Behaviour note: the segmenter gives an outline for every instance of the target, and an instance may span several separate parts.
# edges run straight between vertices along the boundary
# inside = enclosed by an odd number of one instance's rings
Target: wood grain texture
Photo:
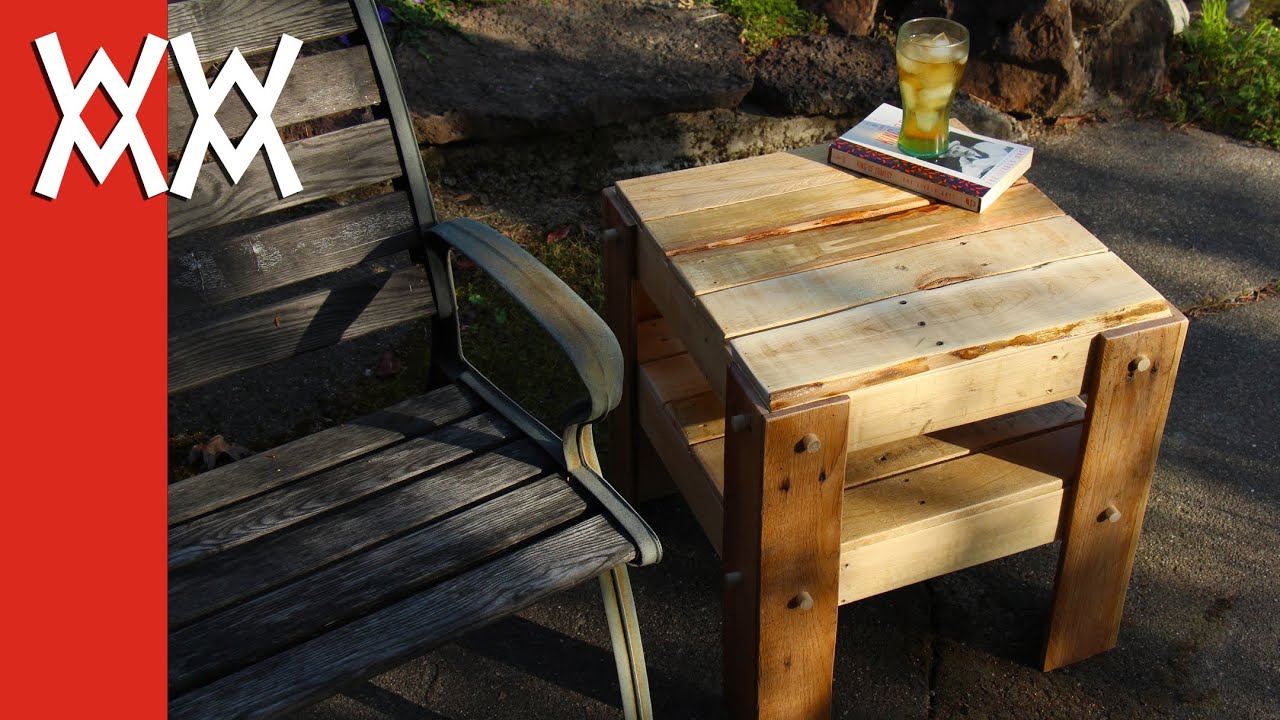
[[[728,383],[727,413],[746,417],[746,428],[731,430],[726,438],[724,557],[725,576],[737,579],[726,583],[724,594],[724,630],[725,694],[732,718],[829,719],[836,636],[840,544],[839,531],[849,403],[842,397],[786,412],[771,414],[753,400],[734,369]],[[806,452],[798,443],[810,432],[821,440],[818,452]]]
[[[659,317],[652,319],[638,322],[636,329],[637,335],[637,362],[642,364],[650,361],[666,358],[686,352],[683,345],[664,318]]]
[[[661,459],[671,480],[693,512],[706,536],[718,553],[722,553],[724,512],[723,495],[723,439],[713,441],[715,448],[704,448],[696,443],[692,445],[663,409],[653,385],[641,371],[637,396],[639,426]],[[706,463],[715,463],[714,467],[708,467]]]
[[[653,302],[673,334],[677,336],[722,399],[725,395],[725,373],[728,366],[728,352],[723,334],[702,303],[683,286],[671,268],[670,261],[647,232],[642,229],[636,242],[637,272],[640,285]]]
[[[878,544],[849,550],[841,556],[840,603],[845,604],[1053,542],[1058,536],[1064,491],[1058,488],[1052,491],[924,529],[916,533],[894,537]]]
[[[375,610],[389,598],[401,597],[509,550],[536,535],[582,515],[588,506],[561,477],[551,477],[515,490],[290,582],[169,635],[169,693],[182,692],[244,667],[322,631]]]
[[[929,199],[871,178],[849,175],[838,181],[763,198],[757,198],[695,212],[649,220],[645,226],[668,256],[708,249],[725,247],[808,230],[857,223],[899,213],[930,204]]]
[[[1071,218],[1062,216],[919,246],[705,294],[699,298],[727,339],[829,314],[884,299],[1004,273],[1037,267],[1047,263],[1106,251],[1105,246]]]
[[[846,490],[842,507],[841,548],[841,602],[847,602],[1051,542],[1056,535],[1064,481],[1072,475],[1079,447],[1080,427],[1073,426],[968,456],[936,464]],[[1014,507],[1035,511],[1023,516],[1005,509]],[[1043,503],[1025,503],[1047,497],[1053,498]]]
[[[1080,423],[1084,418],[1085,404],[1077,397],[1063,400],[924,435],[913,437],[879,446],[851,451],[847,459],[846,489],[890,476],[991,449],[1015,441]]]
[[[1070,502],[1069,521],[1066,526],[1043,661],[1045,671],[1065,666],[1116,646],[1123,606],[1157,457],[1187,329],[1187,320],[1178,312],[1172,317],[1102,333],[1097,341],[1079,479]],[[1106,522],[1103,513],[1112,505],[1121,512],[1118,522]],[[1146,371],[1134,366],[1140,357],[1151,362]]]
[[[408,249],[421,243],[406,194],[394,192],[261,230],[230,236],[216,231],[186,235],[169,245],[169,316],[173,316],[284,286]]]
[[[205,66],[220,63],[237,47],[246,56],[276,48],[281,34],[287,33],[306,42],[339,35],[356,30],[356,24],[350,3],[346,0],[274,0],[268,3],[257,0],[190,0],[170,4],[167,9],[169,38],[191,32],[202,62]]]
[[[368,457],[359,462],[339,467],[169,529],[169,569],[173,570],[280,530],[324,512],[332,510],[448,463],[495,446],[513,437],[516,431],[507,421],[494,413],[485,413],[429,433]]]
[[[381,100],[366,46],[358,46],[315,55],[298,57],[271,114],[273,123],[280,127],[376,104]],[[190,101],[181,83],[171,83],[168,89],[168,148],[171,153],[185,146],[194,119]],[[219,124],[230,139],[235,140],[243,136],[256,116],[238,93],[229,93],[216,114]],[[259,81],[265,80],[269,65],[254,69]]]
[[[303,188],[300,192],[281,199],[262,152],[255,158],[237,183],[231,183],[217,160],[206,163],[201,169],[190,200],[171,195],[168,200],[168,230],[171,237],[321,199],[340,192],[389,180],[402,174],[401,165],[388,120],[376,121],[288,143],[285,147]]]
[[[819,318],[734,339],[730,345],[735,356],[748,369],[757,390],[776,409],[1002,353],[1168,315],[1168,302],[1111,252],[1058,261],[1035,269],[974,280],[883,300]]]
[[[399,486],[394,490],[322,515],[317,521],[296,525],[235,549],[217,554],[169,575],[168,594],[169,625],[175,629],[383,541],[508,489],[513,485],[546,473],[554,464],[531,439],[523,438]]]
[[[329,694],[337,686],[374,675],[458,635],[537,602],[552,593],[584,581],[634,557],[634,547],[604,518],[596,516],[388,607],[170,701],[168,716],[174,720],[221,720],[228,717],[261,718],[277,715]]]
[[[980,214],[946,204],[936,203],[870,220],[784,234],[730,246],[676,255],[671,260],[683,285],[696,295],[878,255],[882,253],[943,241],[1063,215],[1063,211],[1030,183],[1012,186],[991,209]]]
[[[1056,401],[1072,398],[1083,393],[1092,335],[1077,337],[967,362],[873,386],[849,393],[851,400],[850,449],[858,450],[941,430]]]
[[[414,268],[373,276],[355,285],[317,292],[172,334],[169,339],[169,393],[177,392],[246,369],[328,346],[406,321],[434,315],[434,303],[425,270]]]
[[[637,294],[643,294],[636,279],[635,250],[636,234],[635,221],[621,206],[614,188],[608,188],[601,194],[602,226],[606,229],[602,250],[605,293],[605,319],[619,343],[623,358],[623,384],[621,400],[608,418],[610,442],[608,481],[630,502],[638,500],[640,475],[637,468],[637,444],[640,431],[635,402],[639,347]]]
[[[826,163],[827,146],[813,146],[807,148],[621,181],[617,185],[620,197],[636,220],[647,223],[660,218],[778,195],[826,184],[845,182],[851,176],[848,172]]]
[[[408,438],[419,436],[478,412],[484,406],[473,393],[458,385],[449,385],[339,425],[169,485],[168,490],[168,524],[172,526],[334,466]]]

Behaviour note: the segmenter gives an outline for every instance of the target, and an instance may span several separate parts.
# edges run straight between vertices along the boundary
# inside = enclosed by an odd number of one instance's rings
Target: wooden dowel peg
[[[1149,357],[1145,355],[1140,355],[1131,361],[1129,365],[1130,372],[1146,372],[1151,368],[1152,363]]]
[[[1123,517],[1121,512],[1115,505],[1110,505],[1103,511],[1101,519],[1113,524],[1117,522]]]
[[[817,453],[821,448],[821,442],[817,435],[813,433],[807,433],[801,440],[797,449],[809,453]]]

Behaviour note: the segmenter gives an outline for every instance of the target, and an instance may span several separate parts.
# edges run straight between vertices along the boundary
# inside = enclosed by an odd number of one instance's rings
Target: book
[[[896,145],[902,119],[902,110],[890,104],[882,104],[864,120],[832,143],[829,149],[828,162],[977,212],[985,210],[1010,186],[1031,167],[1033,148],[951,128],[948,154],[935,158],[916,158],[901,152]]]

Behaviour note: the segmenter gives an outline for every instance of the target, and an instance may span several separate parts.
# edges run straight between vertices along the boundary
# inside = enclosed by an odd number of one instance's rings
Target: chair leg
[[[625,565],[619,565],[599,577],[611,638],[620,685],[625,720],[651,720],[653,716],[642,642],[627,569]]]

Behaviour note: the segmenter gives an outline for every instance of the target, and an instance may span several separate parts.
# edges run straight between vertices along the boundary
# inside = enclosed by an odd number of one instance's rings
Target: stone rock
[[[755,84],[748,98],[774,112],[785,115],[863,115],[884,102],[900,103],[893,49],[879,38],[824,35],[787,38],[754,61]]]
[[[952,109],[952,117],[958,120],[975,133],[1006,140],[1019,140],[1024,133],[1013,119],[990,104],[971,96],[963,91],[959,91],[956,96]]]
[[[878,0],[800,0],[798,5],[803,9],[816,14],[825,16],[833,26],[850,35],[867,35],[874,29]]]
[[[639,0],[600,3],[596,0],[566,0],[552,4],[537,0],[513,0],[505,3],[476,7],[454,17],[462,32],[435,32],[416,47],[401,46],[395,55],[420,140],[437,145],[467,139],[496,139],[548,132],[565,132],[673,113],[737,107],[751,88],[751,77],[742,52],[735,22],[709,8],[689,11]]]
[[[881,0],[880,5],[880,13],[882,17],[896,28],[907,20],[920,17],[950,17],[954,0]]]
[[[1071,10],[1074,28],[1078,31],[1104,26],[1108,26],[1128,16],[1132,11],[1142,0],[1071,0]]]
[[[986,101],[1007,112],[1053,116],[1072,106],[1081,96],[1085,83],[1084,68],[1077,53],[1072,27],[1071,5],[1065,0],[1040,0],[1028,3],[999,0],[989,3],[958,3],[953,17],[971,30],[971,59],[962,86],[971,94]]]
[[[1173,18],[1166,0],[1138,0],[1130,14],[1113,24],[1084,35],[1081,39],[1081,53],[1088,78],[1093,103],[1111,96],[1125,103],[1143,99],[1163,85],[1167,76],[1166,53],[1173,35]]]

